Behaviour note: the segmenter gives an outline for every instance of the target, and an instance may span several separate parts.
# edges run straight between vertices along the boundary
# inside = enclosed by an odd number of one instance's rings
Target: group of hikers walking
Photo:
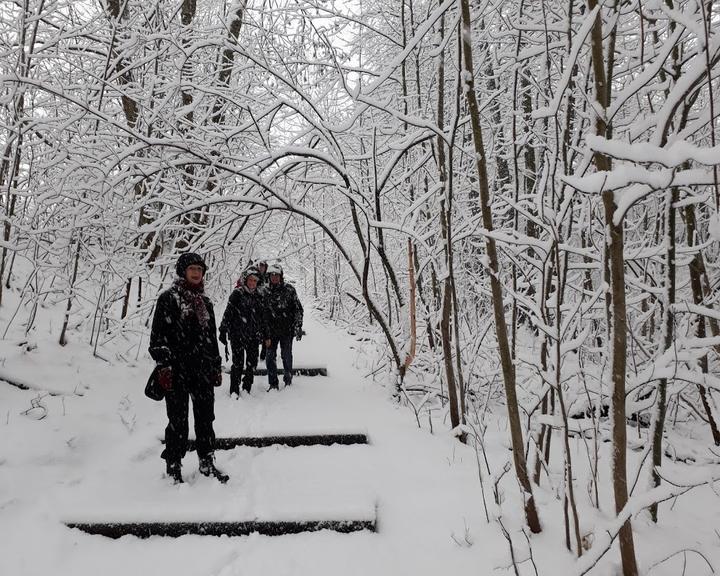
[[[194,252],[180,255],[176,265],[177,277],[171,287],[161,293],[158,299],[152,324],[149,351],[157,366],[157,380],[164,393],[168,422],[165,432],[165,447],[161,455],[166,462],[166,474],[176,483],[182,483],[181,462],[188,449],[188,416],[191,399],[200,473],[226,483],[230,477],[216,467],[214,455],[214,388],[222,385],[222,361],[218,344],[216,322],[212,301],[204,294],[204,278],[207,267],[202,257]],[[262,261],[244,270],[229,298],[220,327],[220,340],[226,347],[229,339],[232,356],[230,387],[231,397],[239,398],[241,386],[246,393],[251,391],[259,356],[264,356],[267,369],[269,389],[279,389],[277,354],[279,346],[283,365],[283,380],[286,387],[292,383],[293,356],[292,351],[293,338],[302,338],[303,309],[294,287],[285,281],[282,268]]]
[[[277,369],[277,351],[279,346],[283,365],[283,380],[286,387],[292,383],[292,343],[294,337],[300,340],[302,336],[303,309],[293,286],[284,281],[282,268],[276,264],[269,266],[262,260],[255,266],[250,266],[244,271],[230,297],[220,327],[220,340],[226,347],[229,339],[232,352],[230,395],[239,395],[241,383],[243,390],[250,393],[259,356],[264,358],[267,366],[269,389],[279,389]]]

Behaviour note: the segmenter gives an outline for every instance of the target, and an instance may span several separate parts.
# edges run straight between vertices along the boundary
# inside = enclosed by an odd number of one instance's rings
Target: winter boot
[[[251,390],[253,384],[252,373],[249,378],[248,376],[247,378],[247,373],[246,375],[243,379],[242,390],[249,394]]]
[[[168,477],[172,479],[174,484],[181,484],[184,482],[182,477],[181,470],[181,462],[175,462],[167,461],[166,470]]]
[[[199,469],[201,474],[207,477],[213,476],[215,478],[222,484],[228,482],[229,476],[218,469],[215,465],[213,456],[200,458]]]
[[[239,396],[240,391],[241,371],[234,363],[231,367],[231,376],[230,395],[234,395]]]

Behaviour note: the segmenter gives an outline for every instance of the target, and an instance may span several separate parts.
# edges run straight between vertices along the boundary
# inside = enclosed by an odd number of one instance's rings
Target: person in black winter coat
[[[266,363],[270,389],[279,389],[279,383],[277,369],[277,350],[280,345],[283,366],[283,379],[286,386],[290,385],[292,381],[293,357],[292,352],[293,336],[299,340],[302,336],[303,310],[294,287],[284,281],[282,268],[276,264],[268,266],[269,283],[264,294],[264,300],[266,315],[266,336],[265,340],[266,352]]]
[[[171,287],[160,294],[152,323],[149,351],[159,368],[159,382],[164,390],[168,420],[165,432],[165,447],[161,456],[166,462],[167,473],[177,484],[182,482],[181,463],[188,446],[188,418],[189,400],[192,399],[197,451],[201,474],[214,477],[224,483],[229,477],[216,468],[214,461],[214,388],[222,383],[221,361],[216,336],[216,325],[212,302],[205,296],[203,282],[206,264],[198,254],[187,253],[180,256],[176,265],[177,278]]]
[[[259,272],[259,276],[257,290],[261,297],[264,297],[267,290],[268,282],[268,274],[267,276],[268,263],[264,260],[259,260],[256,265]],[[261,340],[259,348],[259,354],[260,360],[265,360],[266,356],[266,348],[263,342]]]
[[[254,379],[254,372],[257,366],[259,349],[265,333],[264,324],[265,319],[262,298],[257,289],[259,278],[259,272],[255,267],[250,267],[243,272],[239,284],[230,295],[220,328],[220,341],[227,346],[228,336],[231,344],[232,356],[230,394],[239,395],[242,379],[242,389],[250,393]]]

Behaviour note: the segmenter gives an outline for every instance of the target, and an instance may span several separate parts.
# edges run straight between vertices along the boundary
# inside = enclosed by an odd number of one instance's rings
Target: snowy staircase
[[[99,519],[96,512],[89,512],[82,518],[65,521],[65,525],[87,533],[116,539],[128,535],[143,538],[154,536],[177,537],[190,534],[196,535],[238,537],[255,533],[272,536],[329,530],[341,533],[376,530],[376,516],[375,503],[366,501],[364,505],[347,505],[364,496],[352,482],[352,465],[358,455],[346,452],[367,449],[368,439],[365,433],[280,435],[249,437],[223,437],[217,439],[216,450],[244,450],[254,462],[264,486],[260,493],[241,486],[237,489],[251,501],[233,502],[232,484],[221,486],[211,479],[201,479],[197,475],[190,481],[192,493],[186,492],[187,485],[173,488],[163,495],[161,501],[149,502],[141,496],[114,511],[99,503],[95,506],[86,501],[80,508],[87,510],[104,510]],[[308,518],[304,502],[316,502],[316,518]],[[228,471],[232,479],[243,477],[231,467]],[[148,521],[137,521],[142,516]],[[231,521],[232,517],[245,519]],[[136,494],[142,490],[138,485]]]
[[[129,535],[141,538],[160,536],[175,538],[185,535],[222,536],[236,537],[257,534],[272,536],[327,530],[342,533],[365,531],[375,532],[377,528],[375,498],[362,483],[362,468],[372,469],[372,457],[367,434],[353,429],[352,422],[333,420],[331,406],[319,406],[318,395],[326,396],[325,387],[334,385],[328,380],[312,378],[285,393],[274,395],[261,394],[238,402],[220,400],[216,409],[225,412],[215,445],[217,451],[225,451],[218,458],[220,467],[230,474],[231,481],[223,486],[192,471],[192,463],[184,469],[186,484],[168,487],[166,478],[156,492],[145,489],[145,482],[158,483],[158,470],[153,466],[153,478],[127,477],[128,485],[118,488],[124,493],[111,496],[100,491],[95,502],[84,493],[75,504],[68,503],[73,515],[65,517],[65,526],[91,534],[115,539]],[[301,421],[294,423],[288,417],[287,410],[303,415]],[[195,451],[194,440],[189,440],[189,451]],[[231,430],[254,434],[226,434]],[[235,415],[238,409],[248,411],[241,416]],[[319,376],[324,368],[311,369]],[[239,420],[231,423],[229,413]]]

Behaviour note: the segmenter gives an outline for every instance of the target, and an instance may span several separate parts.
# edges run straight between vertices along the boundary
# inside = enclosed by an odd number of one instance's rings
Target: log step
[[[347,445],[368,444],[367,434],[352,433],[354,434],[329,434],[307,435],[266,436],[262,437],[236,437],[216,438],[214,446],[218,450],[229,450],[240,446],[257,447],[266,447],[274,445],[282,445],[290,447],[316,446]],[[188,443],[188,450],[192,452],[195,448],[195,441],[191,439]]]
[[[327,367],[294,367],[291,373],[295,376],[299,375],[302,376],[328,376]],[[267,375],[267,368],[256,368],[254,372],[255,375],[262,376]],[[278,375],[282,375],[285,371],[279,367],[277,371]]]
[[[65,522],[66,526],[94,535],[99,535],[115,539],[129,535],[144,538],[159,536],[176,538],[185,535],[222,536],[238,537],[257,533],[269,536],[277,536],[324,530],[330,530],[341,533],[350,533],[365,530],[376,532],[376,520],[317,520],[315,521],[256,521],[234,522],[148,522],[122,523],[105,522],[95,523]]]

